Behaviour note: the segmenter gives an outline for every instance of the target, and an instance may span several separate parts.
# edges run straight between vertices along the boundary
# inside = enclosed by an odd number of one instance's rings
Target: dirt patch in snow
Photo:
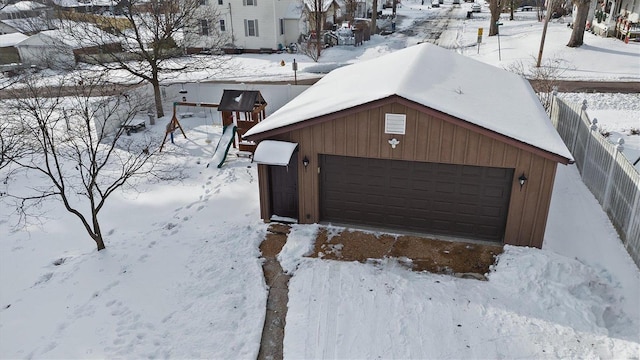
[[[426,271],[482,279],[484,274],[488,273],[491,265],[495,263],[497,255],[503,252],[503,246],[453,241],[447,241],[408,235],[401,235],[377,234],[359,231],[347,230],[338,233],[328,232],[325,227],[319,231],[315,244],[315,250],[312,257],[335,260],[365,262],[386,257],[397,258],[403,264],[415,271]]]

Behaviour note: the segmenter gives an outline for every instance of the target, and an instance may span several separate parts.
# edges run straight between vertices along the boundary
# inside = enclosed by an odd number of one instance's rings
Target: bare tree
[[[554,58],[545,60],[542,66],[538,66],[536,58],[532,57],[531,64],[526,64],[522,61],[518,61],[505,68],[509,71],[520,75],[525,78],[527,78],[532,85],[542,104],[545,109],[549,110],[552,100],[552,93],[554,88],[558,86],[559,80],[564,72],[569,69],[564,59]]]
[[[490,19],[489,36],[494,36],[498,34],[499,30],[498,22],[499,22],[501,10],[501,2],[498,0],[490,0],[489,5],[489,9],[491,14]]]
[[[567,45],[569,47],[578,47],[582,45],[586,26],[586,23],[589,11],[589,7],[591,2],[590,0],[573,0],[573,1],[577,8],[576,12],[575,21],[573,24],[573,28],[570,39]]]
[[[356,0],[346,0],[344,1],[345,7],[345,19],[350,22],[352,22],[356,16],[356,12],[358,7],[358,1]]]
[[[14,124],[7,122],[0,123],[0,171],[10,165],[12,159],[21,157],[28,150],[21,138],[21,129]]]
[[[509,0],[509,7],[510,15],[509,20],[512,21],[514,20],[514,9],[516,6],[516,1],[512,0]]]
[[[323,0],[312,0],[307,3],[309,14],[309,21],[312,25],[313,30],[306,43],[302,47],[302,52],[317,62],[320,57],[323,47],[321,34],[324,21]]]
[[[32,75],[23,79],[24,87],[14,98],[3,100],[1,107],[5,121],[21,129],[21,141],[30,149],[29,153],[10,158],[11,164],[30,175],[34,183],[24,184],[14,181],[7,185],[8,198],[15,200],[18,211],[22,217],[29,217],[29,205],[40,204],[46,199],[58,199],[68,212],[76,216],[99,250],[106,248],[99,216],[109,197],[124,186],[135,185],[136,179],[147,178],[154,175],[159,141],[143,135],[127,136],[124,125],[131,125],[135,115],[141,110],[146,109],[148,104],[143,101],[145,95],[134,92],[108,97],[94,95],[100,92],[104,80],[103,75],[79,78],[63,77],[58,84],[42,87],[41,76]]]
[[[148,82],[153,88],[157,117],[164,117],[160,85],[161,81],[188,71],[200,71],[215,68],[210,62],[211,58],[204,62],[202,58],[175,59],[186,55],[189,45],[186,41],[196,36],[199,48],[203,49],[220,47],[229,40],[221,34],[217,25],[217,12],[213,7],[206,5],[200,0],[130,0],[124,2],[123,15],[110,17],[69,13],[63,13],[59,16],[66,20],[61,23],[69,37],[92,45],[85,48],[100,51],[85,51],[80,55],[89,62],[95,63],[107,70],[124,70],[142,82]],[[110,46],[116,38],[123,48]]]
[[[377,31],[377,25],[378,5],[378,0],[373,0],[372,4],[371,21],[371,33],[376,35]]]
[[[0,124],[0,170],[7,168],[12,162],[15,159],[21,158],[29,153],[30,149],[29,147],[23,139],[23,134],[24,130],[21,125],[21,124],[8,121],[5,117]],[[10,98],[13,94],[9,94],[5,90],[10,88],[21,82],[22,76],[13,76],[5,79],[5,80],[0,86],[0,97]],[[9,175],[4,173],[5,183],[7,180]],[[11,173],[11,171],[6,172]]]

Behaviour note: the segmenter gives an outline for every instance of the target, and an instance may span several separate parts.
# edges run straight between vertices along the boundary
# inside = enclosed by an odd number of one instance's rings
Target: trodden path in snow
[[[288,284],[291,277],[290,275],[285,274],[277,258],[277,256],[286,242],[287,236],[290,230],[289,226],[273,223],[269,228],[265,239],[260,246],[261,252],[265,260],[263,267],[264,277],[269,290],[267,301],[265,321],[262,333],[261,341],[258,356],[258,360],[274,360],[283,359],[283,351],[284,331],[286,319],[288,299]]]

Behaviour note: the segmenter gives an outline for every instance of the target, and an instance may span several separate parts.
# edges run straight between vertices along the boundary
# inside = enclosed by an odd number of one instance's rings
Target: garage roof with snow
[[[398,96],[524,143],[571,160],[572,156],[554,128],[538,98],[527,80],[520,76],[507,71],[472,59],[435,45],[425,43],[403,49],[378,58],[343,67],[332,71],[311,87],[248,131],[244,137],[259,138],[258,134],[269,132],[323,116],[332,114],[364,104],[394,96]]]

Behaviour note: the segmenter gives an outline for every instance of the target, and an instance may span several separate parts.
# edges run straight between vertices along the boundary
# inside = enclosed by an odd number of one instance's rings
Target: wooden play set
[[[165,135],[159,151],[161,151],[168,137],[174,142],[173,135],[176,130],[180,130],[185,139],[187,138],[185,133],[177,117],[185,118],[192,117],[193,112],[186,112],[178,114],[177,109],[181,106],[188,107],[217,108],[222,116],[222,124],[224,128],[231,126],[235,126],[235,132],[232,138],[233,146],[239,150],[238,155],[252,156],[257,144],[253,142],[242,140],[243,134],[265,118],[265,109],[267,104],[259,91],[255,90],[224,90],[220,104],[208,103],[198,103],[183,101],[173,103],[173,112],[171,120],[167,125]]]
[[[242,136],[250,129],[265,118],[265,109],[267,104],[259,91],[255,90],[224,90],[218,109],[222,114],[222,119],[223,127],[234,123],[237,127],[234,139],[234,147],[240,151],[240,155],[245,154],[252,155],[257,145],[255,142],[243,140]]]

